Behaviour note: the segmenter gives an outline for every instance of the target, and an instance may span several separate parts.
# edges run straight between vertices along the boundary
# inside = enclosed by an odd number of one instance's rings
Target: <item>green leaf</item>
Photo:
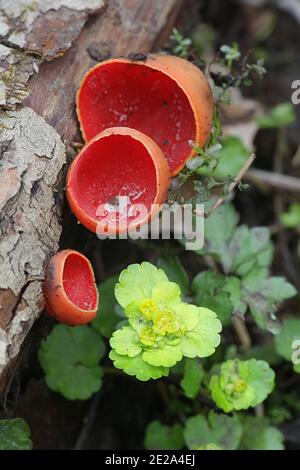
[[[207,218],[204,223],[205,236],[205,240],[207,247],[205,251],[212,254],[216,254],[222,260],[227,260],[226,252],[227,250],[227,246],[234,234],[239,218],[238,214],[232,204],[223,204],[221,207]]]
[[[242,287],[241,280],[238,278],[234,276],[226,276],[226,282],[224,287],[224,291],[226,291],[229,293],[231,302],[233,306],[233,313],[236,314],[243,315],[245,314],[247,310],[247,306],[243,298],[242,297]]]
[[[300,204],[298,203],[294,203],[290,205],[289,210],[285,213],[281,214],[280,219],[281,222],[285,227],[290,228],[295,228],[299,226],[300,224]]]
[[[204,370],[202,364],[196,359],[185,359],[184,371],[184,375],[180,383],[183,390],[186,396],[191,399],[194,399],[197,395],[199,391],[201,383],[203,379],[204,375]]]
[[[133,327],[126,325],[114,332],[110,340],[110,345],[118,354],[123,355],[128,355],[129,357],[133,357],[139,354],[142,350],[141,346],[138,343],[138,337],[137,333]]]
[[[257,417],[247,416],[243,418],[243,431],[241,443],[240,448],[244,450],[284,450],[283,440],[283,436],[281,432],[276,428],[270,425],[268,419],[264,417]]]
[[[225,204],[205,220],[205,248],[198,252],[200,255],[209,254],[217,256],[226,274],[230,273],[235,274],[239,277],[245,277],[252,271],[258,267],[265,268],[272,264],[273,246],[270,240],[270,232],[268,228],[264,227],[255,227],[251,229],[244,225],[237,226],[238,220],[238,215],[232,204]]]
[[[184,445],[183,432],[183,427],[179,424],[175,424],[171,426],[162,425],[159,421],[152,421],[147,426],[144,440],[145,448],[151,450],[173,450],[182,449]]]
[[[136,376],[136,378],[142,381],[147,381],[151,379],[157,379],[163,376],[168,376],[169,372],[169,369],[165,367],[159,367],[153,366],[143,360],[142,354],[138,354],[137,356],[133,357],[123,356],[118,354],[113,350],[111,350],[109,356],[113,362],[115,367],[123,370],[129,375]]]
[[[166,305],[172,307],[180,303],[181,303],[181,294],[179,286],[173,282],[166,281],[158,284],[152,289],[152,299],[159,304]]]
[[[226,450],[233,450],[237,449],[241,438],[242,430],[239,420],[237,416],[230,417],[223,414],[217,414],[211,411],[206,419],[204,415],[198,415],[187,419],[184,434],[186,444],[189,449],[195,449],[213,444]]]
[[[270,232],[268,228],[264,227],[257,227],[249,229],[246,225],[241,225],[236,230],[233,237],[228,246],[228,256],[230,260],[228,264],[224,263],[224,267],[225,271],[235,273],[243,277],[248,272],[258,263],[258,256],[269,248],[270,244]]]
[[[280,334],[275,337],[275,346],[277,354],[281,357],[287,361],[292,362],[292,356],[295,349],[293,345],[295,341],[299,341],[298,351],[300,347],[300,318],[289,318],[284,321],[282,330]],[[294,368],[295,372],[300,372],[300,368],[299,364],[295,364]],[[297,356],[300,357],[300,354]]]
[[[286,103],[282,103],[274,107],[269,114],[262,115],[257,118],[257,122],[260,128],[266,129],[273,128],[278,128],[286,126],[294,122],[296,118],[294,106],[291,103],[287,102]]]
[[[102,381],[102,368],[97,366],[105,351],[104,344],[101,337],[98,333],[87,326],[71,327],[61,324],[55,326],[49,336],[41,344],[38,354],[40,363],[46,375],[46,382],[50,389],[60,393],[66,398],[72,400],[84,400],[89,398],[100,389]]]
[[[229,292],[225,290],[226,280],[226,276],[210,271],[205,271],[198,274],[194,279],[192,283],[192,289],[195,296],[195,301],[197,305],[208,308],[216,312],[223,325],[229,323],[229,321],[233,312],[233,304],[232,304]]]
[[[174,305],[174,310],[177,316],[178,320],[187,331],[191,331],[194,330],[197,325],[199,321],[199,315],[201,314],[201,310],[197,306],[185,303],[182,303],[175,306]],[[215,318],[216,314],[214,317]]]
[[[217,166],[213,171],[203,167],[196,171],[197,173],[206,175],[210,174],[214,176],[217,180],[222,180],[230,176],[236,176],[249,156],[250,152],[245,146],[241,139],[235,136],[226,136],[221,140],[222,146],[219,154]]]
[[[173,366],[182,359],[182,352],[175,346],[171,346],[167,344],[163,346],[155,349],[154,349],[143,352],[142,356],[144,361],[151,365],[156,366],[161,366],[169,368]]]
[[[243,278],[242,283],[243,281],[243,287],[245,286],[250,289],[254,288],[255,290],[255,287],[258,283],[260,281],[267,278],[269,275],[269,271],[266,267],[256,266],[248,272]]]
[[[274,334],[278,334],[280,331],[280,325],[276,316],[276,312],[279,305],[283,300],[293,297],[297,292],[295,288],[282,277],[271,277],[266,279],[251,280],[251,282],[244,282],[243,293],[243,297],[248,304],[251,312],[258,326]]]
[[[211,391],[213,399],[219,408],[228,413],[235,409],[236,410],[248,409],[249,407],[253,407],[264,401],[266,397],[270,394],[274,386],[274,382],[275,376],[274,372],[266,362],[253,359],[242,361],[236,359],[234,360],[229,360],[222,364],[218,374],[211,377],[209,387]]]
[[[222,329],[221,323],[217,318],[216,313],[204,307],[199,307],[199,321],[196,327],[191,331],[189,331],[183,336],[179,345],[184,356],[189,358],[202,357],[207,357],[213,354],[216,348],[220,343],[220,336],[219,334]]]
[[[151,298],[153,288],[159,283],[169,281],[163,270],[156,268],[153,264],[146,262],[139,264],[132,264],[120,274],[119,281],[116,285],[115,290],[115,295],[118,302],[124,309],[129,305],[147,298]]]
[[[260,282],[259,284],[264,293],[265,297],[272,300],[277,303],[281,302],[286,299],[290,298],[296,295],[297,291],[294,286],[287,282],[285,278],[281,277],[271,277]]]
[[[236,176],[250,155],[250,151],[246,148],[244,144],[240,138],[233,136],[227,136],[222,139],[222,148],[220,154],[219,160],[216,168],[213,174],[216,178],[224,179],[228,176]]]
[[[164,270],[169,280],[174,282],[178,284],[180,288],[183,295],[188,295],[189,291],[189,282],[187,274],[180,261],[178,257],[169,255],[162,255],[157,261],[157,266]]]
[[[29,427],[26,423],[22,418],[18,418],[14,419],[8,419],[0,420],[0,450],[32,450],[31,432]]]
[[[228,67],[231,68],[232,62],[235,61],[239,60],[241,57],[241,53],[239,50],[239,45],[235,42],[234,42],[231,47],[227,45],[224,45],[220,47],[220,50],[224,55],[227,62]]]
[[[100,299],[98,312],[96,317],[91,324],[93,328],[107,338],[111,338],[110,337],[120,319],[116,313],[114,309],[116,304],[114,293],[115,286],[118,280],[118,276],[114,276],[108,278],[102,282],[98,288],[99,292],[99,299]]]

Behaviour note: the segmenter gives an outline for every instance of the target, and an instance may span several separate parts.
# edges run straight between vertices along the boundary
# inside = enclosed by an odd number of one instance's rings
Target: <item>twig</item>
[[[250,349],[252,342],[250,335],[243,319],[236,315],[235,314],[232,318],[232,324],[242,346],[245,350]]]
[[[212,256],[210,255],[206,255],[203,257],[205,262],[209,268],[213,270],[215,272],[219,272],[219,270],[216,262]]]
[[[97,392],[92,399],[91,402],[88,412],[84,419],[82,428],[78,437],[75,445],[74,450],[82,450],[91,430],[96,418],[100,400],[101,394],[100,392]]]
[[[264,415],[264,407],[263,403],[259,404],[255,407],[255,413],[256,417],[263,417]]]
[[[300,178],[295,177],[275,172],[270,172],[263,170],[258,169],[250,169],[245,177],[245,180],[252,183],[257,185],[258,187],[265,186],[272,188],[293,192],[300,193]]]
[[[256,157],[253,153],[247,160],[243,166],[240,170],[238,174],[234,179],[232,183],[229,185],[228,189],[228,193],[232,192],[235,188],[241,181],[244,176],[254,161]],[[227,196],[223,196],[218,198],[214,205],[210,208],[204,213],[204,217],[208,217],[217,209],[223,204]]]

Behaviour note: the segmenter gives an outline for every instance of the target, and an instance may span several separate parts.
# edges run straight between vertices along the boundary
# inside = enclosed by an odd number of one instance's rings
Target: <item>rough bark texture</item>
[[[64,55],[52,63],[45,63],[41,66],[39,75],[33,78],[29,85],[31,92],[26,104],[31,107],[60,133],[66,140],[79,140],[80,136],[75,111],[75,95],[85,72],[99,61],[115,56],[126,56],[131,53],[140,52],[147,52],[160,45],[160,41],[169,33],[179,8],[182,2],[181,0],[150,1],[134,0],[109,0],[103,13],[88,24],[72,47]],[[62,86],[65,82],[66,86]]]
[[[61,183],[59,175],[66,158],[65,147],[58,133],[33,111],[28,107],[21,110],[3,114],[0,119],[1,132],[0,137],[1,164],[0,173],[0,261],[1,265],[0,278],[0,374],[4,371],[10,360],[17,355],[21,343],[43,306],[41,278],[43,278],[45,265],[50,254],[57,250],[61,227],[61,205],[58,200],[61,192]]]
[[[0,0],[0,36],[2,43],[24,50],[28,52],[37,54],[49,60],[61,54],[70,47],[73,41],[78,35],[86,20],[89,14],[94,13],[100,10],[104,3],[102,0],[34,0]]]
[[[0,105],[2,109],[0,116],[0,359],[0,396],[6,390],[21,344],[43,307],[42,281],[47,260],[58,248],[61,231],[61,213],[63,194],[63,169],[66,159],[66,143],[81,140],[75,114],[75,94],[84,73],[97,62],[111,56],[125,55],[136,52],[146,52],[157,47],[171,30],[182,0],[106,0],[63,0],[39,1],[23,0],[0,0],[0,77]],[[96,15],[86,23],[89,14]],[[20,102],[25,107],[20,110]]]

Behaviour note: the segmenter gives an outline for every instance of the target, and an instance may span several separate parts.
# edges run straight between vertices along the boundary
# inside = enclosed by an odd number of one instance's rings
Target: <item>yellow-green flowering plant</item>
[[[123,271],[115,288],[115,295],[127,318],[127,323],[113,333],[110,342],[112,349],[110,356],[116,368],[123,369],[127,374],[136,376],[140,380],[144,381],[168,375],[169,369],[183,358],[207,357],[213,354],[220,341],[221,324],[215,312],[207,308],[191,305],[182,301],[180,289],[176,283],[170,282],[164,271],[147,262],[140,264],[133,264]]]
[[[265,400],[274,387],[275,374],[266,361],[253,359],[243,361],[237,359],[233,360],[229,360],[223,363],[218,374],[211,377],[209,387],[211,391],[213,400],[216,402],[217,406],[227,412],[234,410],[241,410],[256,406]]]

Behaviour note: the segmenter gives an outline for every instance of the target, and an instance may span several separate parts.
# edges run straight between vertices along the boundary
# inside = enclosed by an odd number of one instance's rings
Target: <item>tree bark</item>
[[[42,287],[45,267],[50,257],[58,250],[61,231],[61,216],[63,197],[64,177],[69,143],[81,140],[75,113],[75,95],[84,73],[92,66],[105,58],[139,52],[144,53],[158,47],[169,34],[183,0],[52,0],[48,2],[25,0],[0,0],[0,133],[0,379],[0,396],[5,396],[22,343],[43,308]]]

